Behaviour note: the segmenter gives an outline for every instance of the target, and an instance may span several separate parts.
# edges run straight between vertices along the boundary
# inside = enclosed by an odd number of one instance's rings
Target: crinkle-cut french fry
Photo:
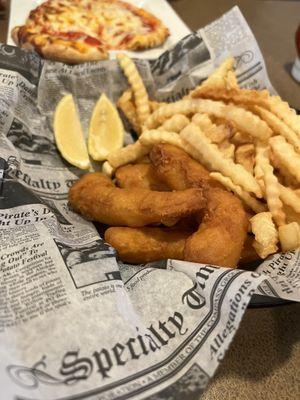
[[[245,89],[235,88],[231,89],[223,87],[223,88],[220,87],[216,90],[210,89],[201,94],[201,98],[202,97],[218,100],[221,100],[227,102],[232,102],[236,104],[247,105],[259,105],[264,107],[268,105],[268,101],[270,97],[268,90],[261,90]],[[195,91],[191,97],[196,98],[198,97]]]
[[[291,207],[296,213],[300,213],[300,199],[296,193],[291,189],[280,184],[279,185],[280,197],[283,203]]]
[[[283,101],[279,96],[270,96],[269,92],[266,90],[259,91],[247,89],[231,89],[218,87],[218,90],[208,88],[205,92],[201,94],[201,97],[228,102],[232,102],[236,104],[249,105],[251,106],[256,105],[263,107],[270,111],[282,120],[294,131],[300,136],[300,116],[296,114],[295,110],[291,108],[288,103]],[[196,92],[192,92],[191,97],[198,97]]]
[[[167,131],[179,133],[184,127],[188,125],[190,121],[185,115],[181,114],[176,114],[174,115],[165,121],[159,129],[161,129],[165,131]]]
[[[300,154],[296,153],[292,145],[287,142],[282,136],[275,136],[270,138],[269,142],[271,146],[274,155],[279,161],[282,166],[287,169],[288,172],[293,176],[294,176],[298,183],[300,183]]]
[[[276,252],[278,248],[276,244],[278,243],[278,233],[275,225],[272,219],[272,214],[269,212],[260,212],[251,218],[250,220],[252,231],[255,236],[255,241],[253,242],[253,246],[258,254],[261,258],[265,258],[269,255]]]
[[[227,90],[238,89],[239,89],[239,87],[236,75],[234,71],[229,70],[225,78],[225,85]]]
[[[145,125],[148,129],[153,129],[160,125],[166,119],[175,114],[181,113],[185,115],[200,113],[205,113],[210,114],[234,124],[238,129],[255,138],[261,140],[267,140],[272,135],[272,131],[267,124],[254,114],[240,107],[233,105],[226,105],[221,102],[209,100],[197,99],[193,100],[189,99],[174,102],[161,107],[148,118]]]
[[[219,143],[218,147],[220,151],[221,151],[224,156],[225,157],[230,159],[234,159],[235,149],[235,148],[234,144],[230,143],[228,139],[225,139],[223,142]]]
[[[300,213],[296,213],[290,206],[284,205],[283,209],[286,216],[287,223],[296,222],[300,225]]]
[[[152,100],[149,100],[150,113],[152,113],[162,106],[168,104],[165,102],[160,102]]]
[[[139,141],[147,146],[152,146],[159,143],[166,143],[171,144],[183,149],[185,151],[194,159],[199,159],[198,154],[195,150],[193,146],[186,142],[181,139],[179,135],[175,132],[163,131],[159,129],[157,130],[149,130],[144,131],[142,135],[140,136]]]
[[[263,108],[258,106],[254,106],[254,109],[257,114],[268,124],[275,134],[277,134],[281,135],[291,144],[292,144],[298,153],[300,152],[300,137],[284,122],[271,112]]]
[[[224,176],[228,176],[234,183],[241,186],[245,190],[254,193],[258,198],[262,198],[262,192],[259,185],[255,180],[253,176],[240,165],[235,163],[230,159],[226,159],[216,145],[212,143],[200,129],[199,127],[192,123],[181,131],[180,136],[183,140],[193,146],[198,160],[206,165],[210,171],[214,171],[221,172]]]
[[[133,95],[131,89],[127,89],[118,100],[117,104],[118,108],[120,108],[130,123],[135,131],[139,134],[140,134],[141,130],[138,119],[135,104],[134,106]]]
[[[253,142],[253,138],[243,132],[237,131],[236,134],[235,132],[231,138],[232,143],[236,144],[234,145],[239,145],[248,144]]]
[[[116,169],[117,168],[121,166],[129,163],[134,162],[145,155],[149,153],[149,147],[143,145],[139,140],[134,143],[126,146],[121,149],[111,153],[108,155],[107,160],[112,167]]]
[[[255,149],[254,145],[252,144],[245,144],[236,148],[235,155],[235,162],[242,165],[246,170],[252,174],[253,174],[254,165]]]
[[[179,133],[173,132],[165,131],[158,129],[156,130],[147,130],[143,132],[139,139],[139,140],[143,145],[147,146],[151,146],[155,144],[162,143],[166,143],[174,145],[181,148],[185,148],[184,147],[182,140],[178,134]]]
[[[134,96],[138,119],[141,126],[144,124],[145,120],[149,117],[150,113],[149,101],[147,92],[141,77],[133,61],[126,55],[122,53],[117,54],[117,58],[123,71],[129,82],[131,86]]]
[[[226,77],[228,73],[228,72],[232,70],[234,63],[234,58],[227,58],[221,63],[219,67],[217,67],[211,75],[197,87],[189,93],[189,96],[197,97],[201,97],[201,94],[205,92],[208,88],[214,90],[218,88],[222,88],[226,87]]]
[[[265,184],[263,178],[264,173],[260,165],[258,164],[257,163],[256,158],[255,156],[254,174],[254,176],[260,187],[262,191],[262,193],[265,193]]]
[[[192,117],[192,122],[196,124],[210,139],[213,143],[220,143],[224,140],[230,137],[230,129],[223,124],[219,125],[214,124],[211,120],[207,114],[203,114],[197,113]]]
[[[251,196],[248,192],[244,191],[239,185],[234,184],[230,178],[226,177],[221,174],[216,172],[211,172],[210,176],[221,183],[221,184],[234,193],[252,210],[256,213],[260,213],[266,211],[267,209],[266,205],[260,202],[255,198]]]
[[[111,178],[114,174],[115,170],[115,168],[114,168],[110,165],[108,161],[105,161],[102,165],[102,173]]]
[[[277,157],[271,152],[270,159],[272,164],[276,171],[276,174],[279,180],[283,185],[288,187],[295,188],[299,186],[299,184],[296,178],[290,174],[290,172],[285,168]]]
[[[299,137],[300,137],[300,116],[296,114],[295,110],[291,108],[290,107],[288,103],[283,101],[279,96],[270,96],[269,100],[268,98],[266,109],[267,108],[285,122],[292,130],[296,132]]]
[[[295,250],[300,247],[300,226],[296,223],[298,222],[293,222],[288,224],[280,226],[278,230],[279,234],[279,238],[281,245],[282,250],[285,251],[290,251]]]
[[[285,215],[283,211],[283,204],[280,198],[279,182],[277,178],[274,174],[272,165],[270,164],[269,155],[269,149],[268,145],[261,143],[257,143],[256,148],[256,163],[261,169],[263,173],[263,177],[265,188],[265,195],[268,207],[277,226],[285,225]]]

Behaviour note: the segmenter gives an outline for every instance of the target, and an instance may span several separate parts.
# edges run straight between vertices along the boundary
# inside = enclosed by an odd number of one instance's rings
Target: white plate
[[[168,4],[166,0],[127,0],[127,2],[143,8],[162,20],[169,29],[170,35],[163,45],[153,49],[139,52],[129,52],[127,53],[136,58],[156,58],[182,38],[192,32],[179,17],[175,12],[172,7]],[[24,24],[31,10],[35,8],[45,1],[43,0],[11,0],[9,24],[7,43],[13,45],[15,45],[11,37],[10,33],[13,27]]]

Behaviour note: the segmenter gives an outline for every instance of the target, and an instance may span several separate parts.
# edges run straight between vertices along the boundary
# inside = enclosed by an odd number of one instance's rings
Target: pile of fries
[[[226,59],[211,76],[181,100],[173,103],[160,103],[149,100],[144,84],[133,61],[124,54],[119,54],[118,59],[121,67],[130,84],[130,88],[124,92],[118,101],[118,106],[123,112],[139,136],[136,142],[110,154],[103,166],[103,172],[111,177],[119,166],[135,162],[150,152],[153,145],[159,143],[168,143],[180,147],[209,170],[212,177],[241,199],[249,215],[249,231],[254,235],[253,246],[260,257],[264,258],[278,250],[287,251],[298,249],[300,243],[300,116],[277,96],[271,96],[266,90],[258,91],[239,88],[234,70],[234,58]]]

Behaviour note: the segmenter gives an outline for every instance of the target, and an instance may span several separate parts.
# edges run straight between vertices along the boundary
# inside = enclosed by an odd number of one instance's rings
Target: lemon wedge
[[[90,164],[89,158],[85,141],[80,122],[72,95],[68,94],[61,99],[56,108],[54,116],[54,134],[57,146],[64,159],[68,161],[71,164],[81,169],[89,169],[91,165]]]
[[[89,127],[88,148],[89,154],[94,160],[101,161],[105,160],[108,154],[123,147],[124,135],[124,128],[117,109],[104,93],[103,93],[94,108]]]

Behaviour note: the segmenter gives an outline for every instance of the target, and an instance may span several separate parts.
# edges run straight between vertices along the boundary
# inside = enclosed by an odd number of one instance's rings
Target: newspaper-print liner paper
[[[42,60],[36,55],[11,46],[1,45],[0,50],[0,266],[0,385],[3,398],[24,400],[119,399],[184,400],[200,396],[222,360],[254,292],[283,299],[299,301],[300,272],[299,251],[273,255],[254,272],[219,268],[212,266],[170,260],[148,265],[128,265],[117,261],[115,251],[101,240],[101,226],[95,226],[70,210],[67,203],[67,191],[81,173],[61,159],[54,143],[51,125],[54,107],[64,94],[70,92],[74,95],[85,132],[93,106],[101,93],[105,92],[114,101],[128,85],[116,62],[112,60],[73,66]],[[156,60],[138,60],[138,67],[152,97],[161,100],[176,100],[205,78],[221,60],[230,54],[236,58],[238,82],[244,87],[267,88],[274,91],[268,79],[263,59],[256,42],[239,9],[235,7],[213,23],[186,37]]]

